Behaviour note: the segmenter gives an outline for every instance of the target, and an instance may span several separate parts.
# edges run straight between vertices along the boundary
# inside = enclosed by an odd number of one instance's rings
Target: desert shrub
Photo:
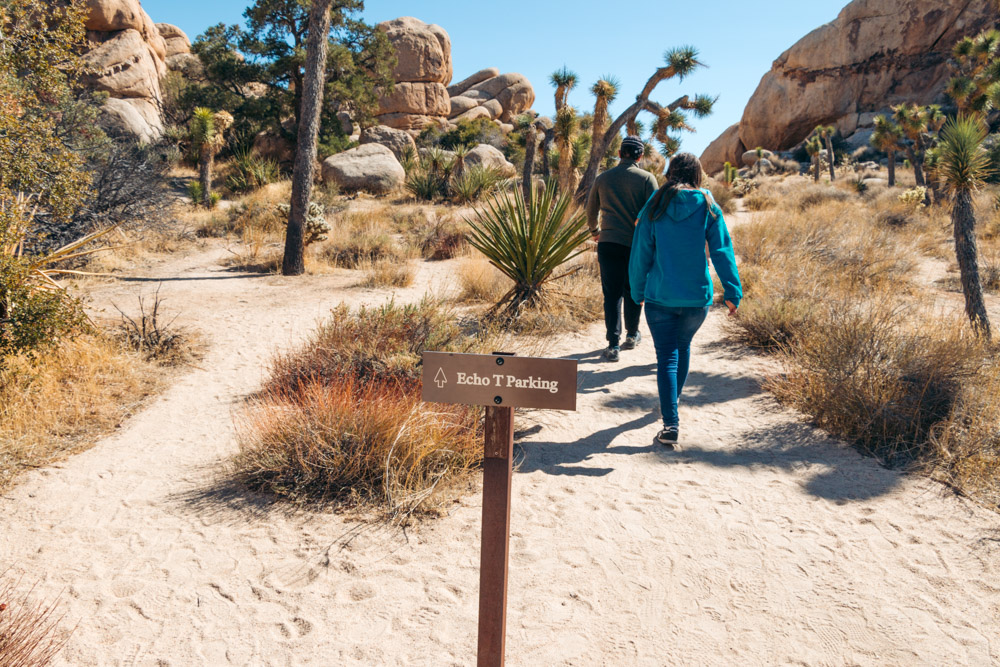
[[[417,137],[418,146],[439,146],[447,150],[452,150],[459,146],[475,146],[481,144],[488,144],[497,148],[502,148],[506,142],[503,133],[495,123],[486,118],[479,118],[470,121],[466,120],[460,121],[455,128],[443,132],[438,127],[430,127],[426,129]]]
[[[927,193],[927,189],[921,185],[907,190],[900,194],[898,198],[901,205],[911,211],[916,211],[924,207],[924,204]]]
[[[226,186],[231,192],[238,193],[250,192],[279,180],[281,175],[278,163],[273,159],[262,157],[249,147],[235,149],[230,164],[230,172],[226,180]]]
[[[730,187],[711,179],[709,179],[707,186],[716,202],[722,210],[724,214],[728,215],[736,211],[736,205],[734,193]]]
[[[731,339],[752,348],[767,351],[778,351],[809,332],[815,324],[815,302],[803,295],[776,295],[766,293],[759,296],[747,299],[741,306],[739,318],[727,319],[726,324]]]
[[[851,193],[835,187],[818,185],[808,185],[790,194],[786,202],[789,207],[804,211],[817,207],[826,206],[832,203],[839,203],[849,201],[853,198]]]
[[[249,229],[258,230],[265,235],[275,237],[283,236],[287,221],[288,213],[280,207],[287,202],[290,196],[289,184],[280,185],[256,190],[230,209],[222,232],[242,235]],[[209,235],[217,235],[221,232],[216,229]]]
[[[150,304],[143,295],[138,298],[138,314],[133,318],[116,306],[121,318],[116,332],[125,347],[142,355],[146,360],[169,364],[180,363],[188,358],[187,337],[174,327],[174,319],[167,321],[161,314],[162,299],[158,288]]]
[[[308,246],[314,243],[327,240],[331,228],[326,219],[326,209],[324,205],[314,201],[309,201],[304,227],[304,246]],[[287,203],[281,203],[276,207],[284,220],[286,225],[291,212],[291,205]]]
[[[491,194],[506,185],[509,180],[500,169],[493,167],[485,167],[478,164],[467,169],[460,175],[454,178],[450,186],[451,198],[458,203],[471,203]]]
[[[378,259],[365,268],[365,275],[361,284],[366,287],[407,287],[413,284],[415,277],[415,271],[412,265],[406,261],[395,261],[388,259]]]
[[[454,258],[467,246],[466,235],[469,226],[463,221],[458,221],[451,217],[435,220],[432,225],[422,227],[410,227],[410,233],[424,258],[431,260],[444,260]]]
[[[407,257],[407,252],[400,245],[390,232],[383,221],[365,217],[344,216],[332,230],[330,239],[322,248],[322,256],[332,265],[343,268],[354,269],[377,262],[387,260],[399,261]]]
[[[0,369],[7,357],[17,354],[33,356],[46,349],[50,349],[61,341],[86,329],[87,321],[79,301],[69,296],[63,291],[42,282],[26,261],[18,257],[6,254],[0,245]]]
[[[192,181],[188,183],[187,190],[189,198],[191,199],[192,205],[198,206],[204,197],[203,189],[201,183],[197,181]]]
[[[420,354],[427,349],[464,352],[477,350],[480,343],[462,334],[452,315],[433,302],[425,301],[416,305],[398,306],[394,304],[351,312],[345,305],[336,309],[302,348],[275,357],[263,392],[239,421],[240,452],[233,462],[237,475],[247,486],[297,500],[365,502],[377,504],[394,514],[411,512],[432,498],[432,494],[478,464],[482,455],[478,440],[479,410],[462,406],[422,404],[420,397]]]
[[[67,639],[58,637],[59,624],[63,617],[59,613],[58,601],[44,602],[37,600],[33,589],[18,591],[21,582],[14,579],[9,572],[0,572],[0,664],[11,667],[40,667],[50,664],[62,648]]]
[[[425,201],[434,201],[447,195],[448,179],[441,174],[419,168],[410,172],[406,178],[405,187],[417,199]]]
[[[744,204],[749,211],[757,212],[772,209],[777,205],[777,201],[767,193],[758,191],[750,194],[743,199]]]

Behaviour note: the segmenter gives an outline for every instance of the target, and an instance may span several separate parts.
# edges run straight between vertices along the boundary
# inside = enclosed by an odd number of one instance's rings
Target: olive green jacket
[[[635,161],[623,160],[619,165],[599,175],[590,193],[587,206],[588,226],[593,234],[600,230],[599,242],[611,242],[631,248],[637,217],[658,186],[656,178],[649,172],[639,167]]]

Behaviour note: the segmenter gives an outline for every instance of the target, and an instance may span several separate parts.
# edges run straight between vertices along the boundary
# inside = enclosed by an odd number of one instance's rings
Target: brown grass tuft
[[[405,260],[378,259],[368,264],[365,269],[365,273],[361,285],[365,287],[409,287],[414,283],[416,271],[412,264]]]
[[[34,589],[21,593],[17,591],[20,582],[14,581],[9,573],[0,572],[0,665],[7,667],[40,667],[50,664],[65,644],[68,634],[60,637],[59,626],[63,616],[59,615],[58,600],[51,602],[41,602],[34,599]]]

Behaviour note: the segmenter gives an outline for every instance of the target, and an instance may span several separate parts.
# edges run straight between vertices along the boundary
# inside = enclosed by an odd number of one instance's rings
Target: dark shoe
[[[622,350],[629,350],[633,349],[638,346],[641,341],[641,332],[637,331],[634,335],[628,335],[625,340],[623,345],[621,347]]]
[[[674,426],[664,427],[656,437],[656,440],[661,444],[668,446],[674,446],[678,441],[679,434],[678,431],[678,427]]]
[[[606,360],[612,362],[618,362],[619,360],[620,347],[616,345],[617,346],[610,346],[605,350],[604,355]]]

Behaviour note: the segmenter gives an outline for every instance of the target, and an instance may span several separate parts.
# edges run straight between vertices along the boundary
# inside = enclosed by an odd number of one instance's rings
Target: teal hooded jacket
[[[651,220],[652,197],[639,214],[633,242],[629,270],[632,299],[637,303],[647,301],[663,307],[706,307],[712,304],[714,291],[705,250],[707,241],[708,253],[723,286],[726,300],[738,306],[742,297],[742,289],[730,236],[721,210],[711,197],[700,190],[679,190],[671,201],[665,214],[657,220]]]

